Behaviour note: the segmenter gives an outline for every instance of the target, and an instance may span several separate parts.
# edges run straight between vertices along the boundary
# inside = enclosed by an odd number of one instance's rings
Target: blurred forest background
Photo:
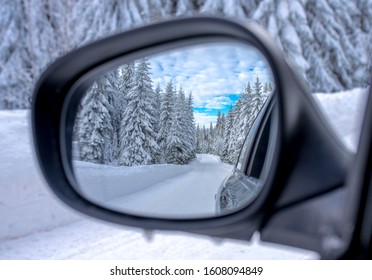
[[[370,74],[370,67],[372,12],[372,0],[194,0],[15,0],[0,0],[0,109],[30,108],[30,97],[35,83],[43,70],[57,58],[78,47],[103,37],[141,25],[174,17],[199,15],[217,15],[237,19],[251,19],[266,28],[284,51],[289,60],[295,67],[299,75],[303,76],[312,92],[333,92],[368,85]]]

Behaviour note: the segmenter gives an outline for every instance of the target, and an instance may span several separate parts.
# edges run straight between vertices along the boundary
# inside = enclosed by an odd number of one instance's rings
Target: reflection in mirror
[[[149,217],[172,218],[183,218],[210,217],[235,211],[249,204],[258,194],[263,173],[255,171],[257,164],[263,167],[268,153],[261,153],[260,149],[268,150],[269,140],[260,145],[254,144],[256,138],[263,138],[262,123],[265,115],[262,110],[274,89],[272,74],[269,66],[260,52],[256,49],[248,46],[230,42],[199,45],[174,50],[139,59],[123,65],[97,78],[82,98],[75,122],[73,140],[73,169],[78,185],[77,190],[86,198],[104,207],[122,212]]]

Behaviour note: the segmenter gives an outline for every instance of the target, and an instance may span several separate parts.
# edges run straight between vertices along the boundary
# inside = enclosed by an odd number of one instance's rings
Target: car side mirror
[[[59,59],[46,70],[37,84],[33,98],[32,117],[35,146],[41,169],[52,191],[67,205],[87,215],[115,223],[147,229],[179,230],[215,236],[249,240],[255,231],[261,231],[280,209],[291,207],[302,201],[316,197],[342,186],[350,156],[342,147],[323,121],[305,87],[296,76],[275,44],[261,28],[251,22],[241,23],[220,18],[194,17],[169,21],[143,27],[104,39],[76,50]],[[243,184],[234,195],[240,195],[240,203],[227,212],[217,210],[218,199],[222,194],[221,186],[235,165],[239,165],[244,178],[236,178],[241,184],[245,179],[256,180],[254,184]],[[208,155],[197,156],[197,151],[211,151],[197,146],[196,112],[200,124],[203,118],[213,117],[209,133],[220,133],[216,157]],[[218,121],[218,107],[226,125],[234,126],[228,112],[247,110],[239,120],[242,131],[236,134],[235,143],[223,143],[227,137],[221,132],[222,120]],[[214,171],[201,180],[203,168]],[[321,243],[313,250],[322,251]],[[247,151],[243,146],[248,140]],[[185,90],[193,92],[186,96]],[[290,239],[282,242],[292,244]]]
[[[220,187],[223,181],[233,170],[247,134],[249,143],[253,144],[261,128],[262,116],[269,108],[271,113],[275,97],[271,70],[263,55],[255,48],[235,42],[222,42],[216,41],[171,49],[166,52],[160,52],[125,63],[97,77],[85,91],[77,108],[69,107],[76,110],[72,136],[72,169],[75,180],[72,185],[82,196],[103,207],[125,213],[147,217],[183,219],[214,217],[221,215],[217,210],[215,197],[221,196]],[[251,193],[251,198],[232,208],[231,212],[237,211],[251,203],[260,192],[265,178],[256,172],[254,176],[257,183]],[[260,155],[262,163],[269,167],[271,153]],[[276,136],[273,129],[268,145],[270,150],[274,148]]]

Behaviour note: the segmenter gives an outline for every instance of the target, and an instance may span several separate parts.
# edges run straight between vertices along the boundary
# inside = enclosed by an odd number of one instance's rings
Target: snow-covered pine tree
[[[182,94],[177,94],[174,107],[172,114],[172,121],[169,132],[166,139],[165,152],[165,162],[175,164],[183,164],[187,163],[187,156],[185,143],[184,126],[183,117],[184,117],[183,113],[184,99],[182,98]]]
[[[160,128],[161,126],[160,120],[160,116],[161,110],[160,111],[161,105],[162,95],[162,91],[160,87],[160,84],[158,83],[156,88],[154,92],[154,96],[152,106],[154,110],[154,121],[153,125],[156,136],[156,141],[158,142]],[[161,149],[159,143],[158,144],[159,148],[157,149],[153,155],[153,163],[161,163],[163,158]]]
[[[242,93],[239,98],[236,104],[236,106],[233,112],[233,116],[232,131],[230,139],[229,147],[228,148],[228,162],[235,164],[238,158],[242,144],[244,141],[245,126],[244,117],[245,98],[244,93]]]
[[[162,155],[165,156],[166,152],[166,143],[168,135],[169,134],[172,123],[172,119],[174,107],[174,102],[175,94],[174,92],[173,81],[171,80],[167,83],[164,95],[161,100],[160,113],[160,127],[158,135],[158,139],[157,139],[161,149]]]
[[[244,112],[245,122],[246,128],[245,133],[246,135],[253,124],[254,119],[253,100],[253,94],[254,94],[253,90],[249,81],[248,80],[245,90],[245,101]],[[268,89],[270,92],[270,84],[268,84]]]
[[[0,27],[1,40],[0,47],[0,89],[2,89],[0,95],[0,100],[4,99],[0,104],[1,107],[10,109],[17,108],[29,108],[31,104],[30,97],[35,83],[39,77],[40,73],[51,60],[58,56],[58,51],[59,47],[55,39],[52,18],[48,7],[45,3],[38,1],[22,0],[24,1],[2,1],[0,10],[1,14]]]
[[[105,164],[112,164],[116,162],[115,157],[117,153],[117,147],[118,135],[116,134],[114,125],[115,123],[115,110],[114,106],[115,102],[116,86],[116,78],[115,71],[111,71],[98,78],[97,82],[98,89],[101,95],[103,95],[107,101],[105,105],[109,113],[110,118],[109,120],[110,124],[105,129],[107,135],[105,145]]]
[[[209,131],[204,124],[202,129],[201,146],[201,153],[205,154],[209,152],[208,151],[210,146],[209,133]]]
[[[260,80],[258,76],[256,76],[253,93],[251,104],[252,104],[252,116],[253,120],[256,118],[262,107],[264,103],[264,98],[262,90],[262,85]]]
[[[111,144],[107,145],[106,158],[106,163],[117,164],[118,154],[120,150],[118,143],[120,137],[119,133],[120,131],[120,127],[121,111],[120,113],[121,105],[121,92],[119,87],[120,75],[119,69],[115,69],[115,70],[108,72],[102,76],[100,78],[97,83],[99,89],[101,93],[105,95],[108,101],[108,105],[107,107],[109,111],[111,128],[109,131],[110,134]]]
[[[114,130],[117,136],[116,150],[115,157],[117,162],[121,157],[121,153],[124,147],[124,143],[122,142],[121,133],[123,126],[122,122],[125,109],[127,105],[127,95],[132,91],[134,87],[135,71],[135,65],[133,61],[119,67],[116,72],[116,91],[114,97],[114,109],[115,113],[114,120]]]
[[[0,109],[8,109],[27,108],[29,105],[28,99],[30,95],[31,87],[31,81],[28,74],[25,73],[26,71],[23,61],[25,57],[24,49],[20,47],[20,40],[24,40],[22,36],[23,29],[20,20],[20,15],[22,12],[21,6],[15,1],[2,1],[0,8],[0,31],[1,35],[0,50]]]
[[[263,88],[263,93],[265,97],[267,94],[269,94],[270,90],[269,86],[269,82],[265,82]]]
[[[366,5],[364,1],[334,0],[283,0],[279,1],[265,0],[258,5],[251,18],[267,28],[281,46],[289,59],[297,67],[297,72],[304,76],[313,92],[321,91],[326,92],[338,91],[349,87],[351,81],[355,84],[365,84],[366,70],[368,63],[368,50],[363,44],[368,43],[368,33],[362,28],[365,17],[364,11],[372,11],[372,2]]]
[[[236,162],[239,156],[241,148],[243,147],[244,141],[248,132],[251,127],[254,120],[253,117],[254,112],[252,104],[253,99],[251,86],[249,81],[246,87],[243,92],[242,92],[238,102],[242,105],[235,107],[238,109],[236,113],[236,119],[234,123],[234,130],[236,134],[234,141],[235,149],[232,157],[234,162]]]
[[[126,94],[130,92],[133,88],[134,87],[135,73],[135,63],[136,62],[132,61],[130,62],[122,65],[118,68],[118,72],[119,72],[117,84],[119,89],[122,93],[121,97],[122,97],[121,103],[125,104],[123,105],[125,106],[127,102],[126,99]]]
[[[208,145],[207,152],[209,154],[214,154],[213,146],[213,142],[215,133],[214,129],[213,124],[211,121],[210,124],[208,131],[207,129],[208,133],[208,143],[207,141]]]
[[[153,163],[153,156],[158,153],[159,147],[156,141],[157,136],[153,126],[155,119],[153,104],[154,94],[152,86],[152,81],[150,77],[150,68],[146,57],[139,60],[135,74],[134,86],[127,96],[127,105],[125,109],[122,121],[121,139],[123,144],[123,150],[118,164],[129,166],[146,165]]]
[[[268,82],[268,92],[269,94],[273,92],[274,88],[274,86],[272,82]]]
[[[207,148],[206,139],[206,129],[204,125],[201,128],[198,124],[197,129],[197,150],[196,152],[201,154],[206,153]]]
[[[234,119],[234,110],[232,106],[233,105],[231,105],[226,117],[225,123],[224,136],[223,151],[222,149],[221,159],[225,162],[229,162],[230,164],[230,161],[229,154],[230,156],[229,149],[232,136],[233,127]]]
[[[308,0],[306,4],[306,8],[308,23],[313,32],[314,38],[311,45],[317,50],[317,54],[322,53],[322,60],[331,78],[337,86],[333,89],[329,88],[331,91],[340,90],[347,88],[351,88],[353,83],[362,84],[366,76],[365,69],[360,65],[367,65],[369,59],[368,54],[363,51],[356,51],[364,42],[368,42],[369,39],[362,35],[361,28],[356,18],[360,19],[361,15],[361,10],[359,10],[356,1],[340,0]],[[318,91],[327,86],[321,79],[323,77],[316,77],[318,83],[315,90]],[[317,72],[313,70],[309,72],[311,78]],[[372,7],[372,2],[369,3],[370,7]]]
[[[169,163],[182,164],[186,164],[192,160],[195,156],[195,145],[194,147],[195,129],[192,110],[192,107],[190,111],[190,106],[192,106],[192,100],[191,93],[187,101],[185,95],[181,85],[179,91],[179,92],[175,99],[175,103],[173,113],[172,123],[171,128],[168,135],[166,145],[166,162]]]
[[[222,152],[223,146],[223,142],[224,142],[223,138],[224,124],[224,117],[219,110],[218,112],[216,124],[214,130],[214,135],[212,141],[212,146],[213,154],[219,155],[220,156]]]
[[[197,124],[196,129],[196,134],[195,143],[196,141],[195,148],[195,152],[197,153],[201,153],[201,130],[199,124]]]
[[[180,120],[179,120],[183,141],[186,141],[185,137],[186,135],[186,122],[187,106],[185,93],[182,87],[182,83],[179,88],[178,94],[176,95],[175,102],[175,112],[178,111],[177,114],[179,114],[179,116]]]
[[[155,117],[157,122],[156,126],[156,130],[158,133],[160,126],[160,111],[161,103],[162,91],[160,87],[160,84],[158,83],[154,92],[154,105],[153,103],[154,110],[156,114]]]
[[[221,115],[221,119],[220,123],[221,123],[219,131],[219,141],[217,141],[218,155],[221,156],[223,151],[224,143],[224,135],[226,124],[226,117],[224,113]]]
[[[194,159],[196,155],[195,153],[196,147],[196,142],[195,144],[196,138],[195,121],[193,111],[193,99],[191,91],[186,101],[185,124],[186,122],[186,131],[185,135],[187,148],[188,152],[188,159],[189,161]]]
[[[80,158],[81,160],[95,163],[104,164],[108,163],[110,159],[110,148],[112,141],[111,137],[112,135],[112,131],[110,111],[110,105],[106,95],[102,91],[102,86],[98,82],[94,83],[92,87],[85,96],[82,101],[82,110],[80,113],[78,128],[78,143]]]

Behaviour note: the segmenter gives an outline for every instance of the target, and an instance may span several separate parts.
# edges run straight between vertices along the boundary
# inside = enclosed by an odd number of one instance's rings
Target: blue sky
[[[193,109],[195,117],[199,120],[195,121],[201,125],[209,126],[211,120],[214,124],[219,111],[226,115],[231,106],[234,106],[240,95],[235,93],[227,94],[213,97],[207,101],[205,106],[197,107],[195,105]]]
[[[271,72],[268,65],[261,54],[255,49],[245,45],[229,42],[212,43],[184,48],[170,51],[149,58],[154,86],[155,88],[158,82],[163,90],[167,82],[172,79],[178,89],[181,84],[187,95],[191,90],[194,100],[194,114],[196,122],[202,125],[207,125],[211,122],[215,123],[218,110],[226,113],[231,105],[234,105],[239,97],[240,92],[244,89],[249,80],[252,86],[257,74],[262,82],[272,81]]]

